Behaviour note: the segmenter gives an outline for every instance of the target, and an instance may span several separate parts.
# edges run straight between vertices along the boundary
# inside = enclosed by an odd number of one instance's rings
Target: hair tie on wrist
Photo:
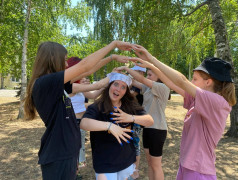
[[[132,115],[132,116],[133,120],[133,124],[135,121],[134,115]]]
[[[110,123],[107,130],[109,133],[110,129],[110,128],[112,124],[112,122],[110,122]]]

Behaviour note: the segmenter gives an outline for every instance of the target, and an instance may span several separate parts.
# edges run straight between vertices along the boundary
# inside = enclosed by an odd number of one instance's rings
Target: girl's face
[[[111,85],[109,89],[109,96],[112,102],[119,102],[124,95],[125,95],[127,88],[127,84],[124,82],[119,80],[115,80]]]
[[[196,86],[202,89],[207,90],[208,86],[208,80],[202,78],[202,76],[198,73],[200,72],[194,71],[193,78],[191,82]]]
[[[147,73],[147,79],[154,81],[158,81],[159,78],[158,77],[155,73],[152,72],[152,70],[148,70]]]
[[[84,77],[85,78],[80,79],[80,83],[83,84],[90,84],[90,80]]]

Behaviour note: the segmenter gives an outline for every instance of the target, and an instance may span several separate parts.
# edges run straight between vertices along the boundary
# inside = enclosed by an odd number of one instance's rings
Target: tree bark
[[[2,16],[3,12],[3,8],[4,0],[2,0],[1,3],[0,17],[0,21],[3,22],[3,14]],[[4,73],[1,73],[1,89],[4,89]],[[2,45],[2,42],[0,42],[0,45]],[[3,24],[2,22],[1,25]]]
[[[221,8],[219,4],[219,0],[208,0],[208,5],[212,19],[213,26],[215,35],[216,47],[217,55],[218,57],[231,63],[232,67],[233,67],[234,67],[231,54],[228,37],[226,26],[222,15]],[[230,121],[231,121],[229,130],[228,131],[225,135],[232,137],[238,137],[238,104],[236,104],[232,109],[230,116]],[[231,73],[235,84],[236,90],[236,95],[238,95],[238,83],[237,72],[235,72],[234,68],[233,68]]]
[[[27,82],[26,66],[27,58],[27,51],[28,33],[28,28],[30,16],[31,8],[31,0],[28,0],[27,7],[25,23],[24,33],[23,48],[22,52],[22,56],[21,71],[22,69],[21,76],[21,89],[20,100],[20,104],[19,113],[17,119],[22,118],[24,118],[24,103],[23,101],[25,97]]]
[[[1,75],[1,89],[4,89],[4,76],[2,72]]]

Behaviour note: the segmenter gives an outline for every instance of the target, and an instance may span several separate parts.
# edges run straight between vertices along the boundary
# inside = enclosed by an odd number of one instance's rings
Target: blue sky
[[[72,29],[71,30],[70,26],[67,26],[67,34],[70,35],[81,33],[83,36],[87,36],[87,33],[84,29],[82,32],[77,30],[76,28]],[[76,6],[78,1],[79,2],[82,0],[71,0],[72,4],[72,6]],[[88,22],[89,27],[90,25],[91,30],[93,30],[93,22]]]
[[[81,0],[71,0],[73,6],[75,6],[77,3],[78,2]]]

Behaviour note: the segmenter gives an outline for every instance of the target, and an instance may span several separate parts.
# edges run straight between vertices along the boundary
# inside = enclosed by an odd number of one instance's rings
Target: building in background
[[[6,76],[2,76],[2,74],[0,74],[1,84],[0,88],[3,89],[16,89],[20,87],[20,79],[13,76],[9,74]]]

